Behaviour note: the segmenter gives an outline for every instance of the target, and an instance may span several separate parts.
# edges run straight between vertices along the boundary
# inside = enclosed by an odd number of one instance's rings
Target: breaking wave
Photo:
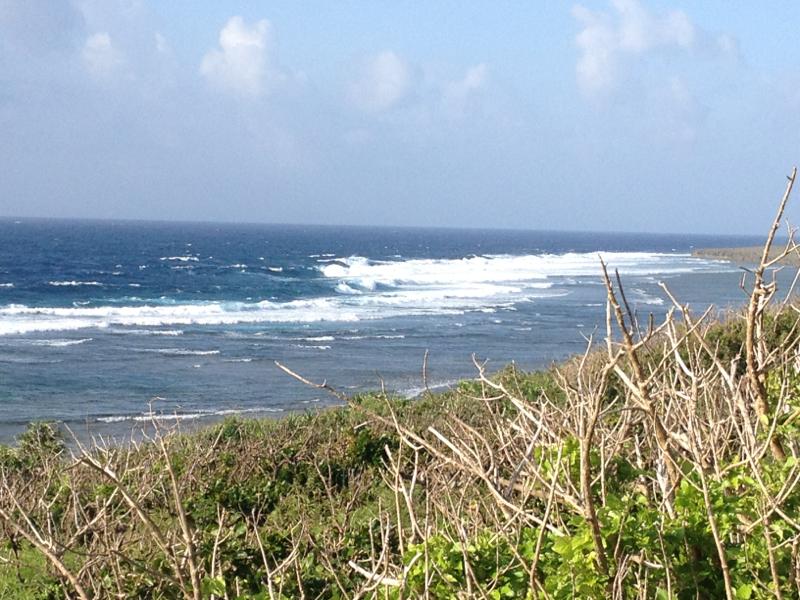
[[[86,338],[82,339],[42,339],[30,340],[30,344],[35,346],[58,347],[65,347],[83,344],[92,341],[93,338]]]
[[[476,311],[513,310],[516,303],[568,294],[576,284],[576,277],[599,277],[599,259],[597,253],[472,256],[460,259],[424,259],[376,261],[356,256],[319,265],[315,268],[330,291],[328,296],[280,302],[271,300],[239,302],[155,303],[134,306],[116,305],[102,306],[38,307],[15,304],[0,307],[0,335],[95,328],[138,328],[152,335],[176,335],[157,328],[186,326],[275,323],[351,322],[406,316],[455,315]],[[630,252],[602,254],[607,263],[627,277],[652,277],[694,272],[720,272],[732,270],[729,263],[694,258],[689,255]],[[642,294],[636,299],[643,304],[658,304],[660,299]],[[93,285],[98,282],[58,282],[59,285]],[[163,257],[167,260],[190,261],[197,257]],[[127,333],[140,333],[133,329]]]
[[[688,254],[631,252],[594,252],[557,254],[471,256],[459,259],[421,259],[390,261],[376,261],[360,256],[339,259],[318,268],[325,277],[335,279],[355,290],[372,290],[379,286],[386,287],[462,287],[466,285],[513,284],[529,287],[551,287],[553,280],[581,276],[598,277],[600,255],[612,269],[619,269],[622,274],[628,276],[666,275],[704,271],[730,271],[729,263],[695,258]]]

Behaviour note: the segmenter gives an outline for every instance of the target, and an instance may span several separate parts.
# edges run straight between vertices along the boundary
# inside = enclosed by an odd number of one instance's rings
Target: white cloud
[[[453,118],[459,118],[463,116],[470,98],[486,86],[488,75],[488,68],[484,62],[469,68],[462,79],[445,84],[442,91],[442,104],[445,114]]]
[[[576,68],[577,81],[582,92],[588,96],[602,96],[612,91],[619,78],[625,60],[659,48],[690,50],[695,46],[699,31],[684,12],[678,10],[659,15],[653,14],[637,0],[611,0],[613,12],[596,12],[579,5],[575,6],[572,11],[573,17],[583,25],[575,40],[580,52]]]
[[[124,62],[122,55],[119,50],[115,47],[110,36],[107,32],[99,32],[89,36],[84,45],[82,52],[82,57],[87,68],[91,73],[97,76],[106,76],[110,74],[120,67]]]
[[[249,26],[239,15],[230,18],[220,32],[219,39],[219,48],[212,49],[204,56],[200,68],[201,73],[213,85],[219,88],[242,96],[257,97],[268,91],[270,87],[283,78],[282,74],[270,64],[269,48],[273,31],[270,24],[265,18]]]
[[[355,105],[364,110],[372,112],[381,112],[399,104],[410,93],[413,83],[412,71],[408,63],[401,57],[392,51],[386,50],[371,58],[366,62],[360,77],[351,87],[350,96]]]

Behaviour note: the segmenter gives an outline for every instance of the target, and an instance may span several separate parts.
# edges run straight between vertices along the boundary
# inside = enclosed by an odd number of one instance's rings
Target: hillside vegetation
[[[719,323],[711,311],[694,315],[663,287],[674,307],[661,324],[638,318],[627,306],[621,280],[600,265],[608,293],[605,340],[588,340],[586,353],[548,371],[523,373],[511,366],[491,376],[476,362],[477,378],[447,392],[408,401],[381,393],[348,398],[346,407],[270,421],[232,419],[190,436],[166,431],[144,444],[69,451],[50,424],[33,425],[15,447],[0,451],[0,596],[18,598],[654,598],[788,598],[800,596],[800,320],[793,303],[783,301],[769,272],[778,256],[797,251],[792,241],[774,255],[772,243],[795,177],[793,172],[759,264],[746,283],[750,298],[741,312]]]

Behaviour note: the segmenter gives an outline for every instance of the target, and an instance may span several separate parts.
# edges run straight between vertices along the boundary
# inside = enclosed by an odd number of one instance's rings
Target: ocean
[[[32,420],[56,420],[78,435],[126,435],[156,415],[161,423],[203,424],[230,414],[272,416],[336,403],[336,399],[289,377],[273,364],[277,360],[314,381],[325,381],[347,394],[383,388],[411,397],[423,390],[422,361],[428,351],[428,386],[442,388],[474,375],[473,354],[493,371],[514,360],[521,369],[540,368],[585,349],[587,335],[603,334],[605,292],[600,277],[599,255],[621,272],[629,301],[640,316],[661,315],[669,308],[657,282],[662,281],[699,313],[711,303],[722,309],[742,304],[741,270],[728,262],[691,258],[691,248],[759,244],[757,237],[529,231],[0,219],[0,442],[9,442]]]

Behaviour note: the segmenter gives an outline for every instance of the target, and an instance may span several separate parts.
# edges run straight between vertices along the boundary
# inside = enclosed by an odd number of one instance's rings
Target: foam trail
[[[156,353],[165,355],[180,356],[208,356],[221,354],[219,350],[194,350],[182,348],[147,348],[143,349],[135,349],[134,352],[151,353]]]
[[[157,330],[135,329],[110,329],[109,333],[121,335],[130,335],[153,336],[179,336],[184,334],[183,330]]]
[[[94,338],[86,338],[82,339],[44,339],[30,340],[29,344],[36,346],[59,347],[65,347],[83,344],[92,341]]]
[[[134,422],[169,421],[194,420],[199,419],[250,413],[266,413],[283,412],[283,408],[265,407],[263,408],[239,409],[201,410],[196,412],[178,413],[145,413],[134,415],[113,415],[96,418],[98,422],[110,423],[114,423],[130,421]]]
[[[48,281],[49,285],[57,287],[67,287],[90,286],[101,286],[105,285],[96,281],[77,281],[74,280],[70,281]]]

